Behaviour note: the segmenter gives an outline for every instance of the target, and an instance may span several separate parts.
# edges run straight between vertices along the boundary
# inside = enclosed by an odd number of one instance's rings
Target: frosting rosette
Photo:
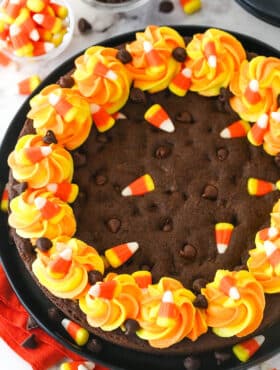
[[[280,59],[273,57],[258,56],[249,61],[243,61],[238,72],[236,72],[230,84],[230,90],[234,95],[230,100],[231,107],[239,114],[242,119],[254,122],[264,113],[268,113],[277,109],[277,98],[280,92]]]
[[[233,36],[226,32],[212,28],[201,34],[195,34],[189,43],[186,48],[188,57],[185,63],[185,67],[191,70],[191,81],[190,90],[205,96],[214,96],[219,95],[221,87],[226,88],[229,84],[234,75],[238,70],[241,64],[246,58],[246,54],[244,49],[240,42]]]
[[[79,300],[79,304],[82,311],[86,314],[88,323],[93,327],[99,327],[105,331],[112,331],[122,326],[126,319],[137,319],[139,312],[143,293],[132,275],[124,274],[117,275],[113,273],[109,273],[102,282],[99,282],[91,287],[88,291],[86,295]]]
[[[231,272],[226,270],[217,270],[214,281],[208,284],[202,290],[208,301],[208,307],[206,311],[207,325],[211,327],[216,335],[223,337],[230,337],[235,335],[241,337],[248,335],[258,328],[262,320],[265,303],[264,293],[262,286],[254,277],[251,273],[245,270]]]
[[[10,205],[11,212],[8,219],[9,225],[15,229],[17,234],[22,237],[34,240],[41,237],[52,239],[62,235],[70,236],[74,235],[76,228],[76,221],[71,207],[59,198],[55,197],[52,193],[41,190],[31,190],[29,189],[19,195],[11,200]]]
[[[269,124],[268,129],[264,136],[264,141],[263,146],[266,152],[271,155],[275,155],[280,152],[280,107],[277,111],[273,112],[270,113],[269,120]]]
[[[59,85],[53,84],[46,87],[30,100],[31,109],[26,116],[33,120],[33,126],[38,134],[44,136],[50,129],[54,134],[59,144],[66,147],[67,149],[72,150],[80,146],[88,137],[92,123],[92,119],[89,104],[85,98],[72,89],[68,88],[61,88]]]
[[[182,63],[175,60],[172,56],[172,52],[175,48],[180,47],[185,48],[185,44],[183,38],[174,30],[168,27],[160,27],[152,25],[147,27],[145,31],[136,33],[136,40],[126,45],[126,49],[132,55],[132,61],[126,64],[126,67],[133,79],[135,87],[148,91],[152,93],[162,90],[167,87],[175,75],[179,73]]]
[[[157,284],[149,286],[147,294],[143,298],[141,302],[141,310],[138,319],[141,328],[135,333],[142,339],[147,340],[152,347],[159,348],[166,348],[178,342],[187,337],[193,341],[197,339],[199,336],[207,331],[207,327],[204,310],[195,308],[193,304],[195,296],[191,291],[187,289],[178,281],[171,278],[163,277]]]
[[[18,141],[13,152],[12,151],[8,158],[8,164],[12,171],[13,177],[20,182],[27,182],[29,187],[36,188],[41,188],[50,183],[60,183],[64,181],[71,182],[73,174],[73,161],[70,153],[58,144],[52,144],[48,145],[43,142],[43,137],[39,135],[34,135],[30,134],[21,137]]]
[[[108,113],[112,113],[116,112],[124,105],[128,98],[130,90],[131,79],[124,66],[116,57],[117,49],[98,46],[93,46],[86,50],[84,54],[75,59],[76,68],[73,74],[73,76],[75,83],[74,89],[77,90],[90,102],[98,105],[105,109]]]
[[[41,284],[48,289],[51,293],[57,297],[62,298],[74,299],[79,297],[85,291],[88,286],[88,271],[97,270],[103,274],[104,270],[104,266],[103,261],[95,249],[78,239],[65,236],[60,236],[52,241],[52,246],[47,252],[43,252],[37,249],[37,257],[32,266],[32,270],[35,275]]]

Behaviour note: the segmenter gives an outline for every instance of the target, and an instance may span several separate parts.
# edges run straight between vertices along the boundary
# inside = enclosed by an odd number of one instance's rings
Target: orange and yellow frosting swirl
[[[186,48],[188,57],[184,65],[192,71],[190,90],[197,92],[202,95],[209,96],[214,96],[219,95],[221,88],[228,86],[235,72],[239,70],[240,65],[246,58],[246,54],[244,49],[240,42],[234,37],[228,33],[217,29],[210,29],[202,34],[196,34],[187,46]]]
[[[61,146],[57,144],[46,145],[43,141],[42,136],[29,134],[21,137],[18,141],[13,152],[8,156],[8,164],[12,171],[13,177],[20,182],[27,182],[29,187],[36,188],[40,188],[45,186],[50,183],[60,183],[64,181],[71,182],[73,174],[73,161],[70,153]]]
[[[11,200],[10,205],[11,212],[8,221],[10,226],[14,228],[19,236],[33,240],[42,237],[53,239],[59,236],[64,235],[71,237],[76,231],[76,221],[71,207],[66,203],[62,201],[51,193],[43,190],[27,190]]]
[[[172,51],[177,47],[186,47],[183,38],[174,30],[168,27],[148,26],[145,31],[136,33],[136,40],[126,45],[126,49],[132,55],[132,61],[125,66],[133,78],[135,88],[136,87],[153,93],[167,88],[173,77],[181,70],[181,63],[177,62],[172,56]]]
[[[234,76],[230,84],[230,90],[234,95],[230,100],[231,107],[239,114],[242,119],[254,122],[264,113],[268,113],[277,109],[277,98],[280,93],[280,59],[273,57],[258,56],[249,61],[243,61],[238,72]]]
[[[30,100],[31,109],[27,115],[27,117],[33,120],[33,125],[37,133],[38,134],[44,136],[48,130],[52,130],[59,144],[60,144],[70,150],[72,150],[80,146],[87,138],[91,129],[92,119],[89,105],[85,98],[80,95],[72,89],[66,88],[62,88],[58,85],[54,84],[46,87],[38,94]]]
[[[37,251],[37,257],[32,266],[33,272],[41,284],[47,288],[51,293],[60,298],[74,299],[83,293],[88,286],[88,271],[93,270],[99,270],[103,275],[104,269],[104,265],[102,259],[94,248],[77,239],[64,236],[60,236],[52,241],[53,245],[51,249],[46,252]],[[64,252],[68,255],[68,261],[62,258]]]
[[[275,112],[271,112],[269,120],[269,126],[268,130],[264,136],[264,142],[263,146],[265,151],[269,154],[271,155],[275,155],[280,152],[280,108]]]
[[[258,328],[262,320],[265,303],[264,293],[262,286],[254,277],[251,273],[245,270],[237,271],[218,270],[213,282],[207,284],[202,290],[208,301],[208,307],[206,311],[207,325],[211,327],[216,335],[223,337],[230,337],[235,335],[241,337],[248,335]]]
[[[107,48],[100,46],[93,46],[86,50],[84,54],[78,57],[75,61],[76,68],[73,75],[75,82],[74,90],[78,90],[89,102],[101,106],[109,113],[117,112],[126,102],[128,98],[130,90],[131,79],[124,66],[116,57],[117,50],[113,48]]]

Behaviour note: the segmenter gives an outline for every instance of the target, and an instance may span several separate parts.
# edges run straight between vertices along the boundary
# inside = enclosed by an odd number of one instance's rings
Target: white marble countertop
[[[172,0],[175,7],[171,13],[160,13],[158,9],[161,0],[151,0],[145,5],[133,11],[122,13],[111,14],[99,11],[79,0],[68,0],[74,11],[76,21],[81,17],[85,18],[93,25],[93,31],[85,35],[80,34],[76,27],[74,37],[69,46],[59,57],[46,63],[31,64],[27,63],[23,65],[16,71],[10,67],[6,68],[0,67],[0,113],[1,117],[0,134],[0,143],[3,140],[7,127],[21,105],[26,98],[10,93],[17,82],[30,75],[36,73],[43,79],[51,71],[69,57],[89,46],[100,42],[109,37],[143,28],[149,24],[174,25],[178,24],[189,25],[201,25],[224,28],[251,36],[268,44],[280,50],[279,28],[268,24],[248,13],[233,0],[202,0],[202,10],[192,15],[186,15],[179,5],[179,0]],[[5,343],[0,338],[0,346],[1,370],[31,370],[30,366],[9,349]],[[280,369],[280,356],[277,356],[268,363],[255,367],[254,370]]]

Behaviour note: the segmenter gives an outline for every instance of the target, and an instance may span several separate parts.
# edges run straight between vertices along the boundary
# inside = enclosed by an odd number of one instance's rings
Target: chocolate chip
[[[56,324],[57,323],[61,323],[64,317],[62,313],[59,309],[55,307],[52,307],[48,309],[47,313],[49,318],[52,322]]]
[[[93,338],[89,340],[86,346],[86,348],[90,351],[94,353],[98,353],[101,352],[102,348],[102,344],[101,344],[100,340],[96,339],[97,338]]]
[[[95,285],[98,282],[103,280],[103,275],[97,270],[92,270],[88,272],[88,280],[91,285]]]
[[[38,328],[39,327],[37,323],[33,317],[29,315],[26,323],[26,329],[29,330],[36,328]]]
[[[185,358],[184,363],[183,363],[186,370],[198,370],[200,368],[201,364],[201,362],[199,358],[192,356],[187,356],[189,357]]]
[[[207,280],[203,278],[198,278],[193,281],[193,285],[192,286],[193,290],[197,293],[200,293],[201,289],[205,287],[207,283]]]
[[[206,309],[208,306],[208,302],[205,296],[201,294],[198,294],[193,302],[194,306],[198,308],[201,308]]]
[[[218,189],[213,185],[209,184],[207,185],[206,185],[203,191],[202,197],[209,200],[216,200],[218,195]]]
[[[87,160],[86,155],[84,153],[76,151],[72,153],[74,164],[74,166],[78,168],[84,166],[86,164]]]
[[[161,1],[159,5],[159,11],[163,13],[168,13],[172,11],[173,11],[174,7],[174,4],[170,1]]]
[[[121,49],[117,52],[116,57],[119,60],[124,64],[130,63],[132,61],[132,57],[131,54],[125,49],[123,48]]]
[[[107,182],[107,177],[104,175],[99,174],[99,176],[98,174],[95,178],[95,181],[96,185],[102,186],[103,185]]]
[[[229,153],[227,149],[225,148],[219,148],[217,151],[217,156],[220,161],[224,161],[228,156]]]
[[[116,218],[111,218],[113,219],[109,219],[106,224],[108,229],[109,229],[109,231],[113,233],[117,233],[119,230],[121,226],[121,222],[120,220]]]
[[[171,149],[170,147],[165,145],[162,145],[158,147],[155,152],[155,157],[159,159],[164,159],[168,157],[171,153]]]
[[[214,354],[214,356],[217,362],[217,365],[220,365],[227,361],[232,357],[231,353],[227,352],[221,352],[215,351]]]
[[[180,123],[193,123],[193,118],[190,112],[186,111],[181,111],[183,112],[178,112],[175,117],[175,120]]]
[[[196,256],[197,252],[195,247],[189,244],[186,244],[180,251],[180,255],[185,258],[189,260],[193,260]]]
[[[98,134],[96,138],[97,142],[105,144],[106,143],[109,141],[107,136],[105,135],[107,134]]]
[[[27,182],[22,182],[24,183],[19,183],[12,186],[14,187],[12,187],[14,191],[18,194],[20,194],[26,190],[27,190],[28,186]]]
[[[84,18],[80,18],[78,21],[78,28],[80,32],[81,33],[83,34],[88,32],[92,30],[92,25]]]
[[[57,142],[56,136],[55,135],[53,131],[52,130],[48,130],[43,138],[43,142],[46,144],[52,144],[52,143],[56,144]]]
[[[41,251],[44,252],[48,250],[52,247],[52,243],[51,240],[45,237],[41,237],[37,239],[35,245],[36,243],[36,247]]]
[[[274,159],[276,166],[280,168],[280,153],[277,153],[274,158]]]
[[[58,84],[63,88],[72,88],[75,82],[75,81],[70,75],[67,75],[60,77]]]
[[[161,226],[161,230],[165,232],[169,232],[173,230],[173,224],[172,219],[168,218],[166,218],[163,222]]]
[[[146,96],[145,94],[141,89],[137,88],[131,88],[130,93],[130,100],[134,103],[141,103],[145,104],[146,102]]]
[[[127,319],[124,324],[125,330],[125,335],[130,336],[135,334],[137,330],[141,329],[139,324],[136,320],[132,319]]]
[[[187,56],[187,54],[185,48],[181,47],[176,47],[172,52],[172,56],[176,61],[180,62],[184,62]]]
[[[21,343],[21,346],[28,349],[35,349],[38,345],[36,338],[34,334],[33,334],[30,336]]]

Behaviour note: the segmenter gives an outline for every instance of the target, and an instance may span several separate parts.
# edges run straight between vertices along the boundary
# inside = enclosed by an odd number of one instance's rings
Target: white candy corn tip
[[[54,106],[59,102],[60,98],[59,96],[53,93],[51,93],[50,95],[49,93],[48,99],[49,103],[53,106]]]
[[[268,240],[266,240],[263,245],[265,250],[265,252],[268,257],[272,255],[277,248],[275,245],[275,244]]]
[[[163,121],[160,126],[160,130],[161,128],[162,130],[170,133],[175,131],[175,127],[173,123],[170,119],[167,119]]]
[[[80,364],[79,366],[78,364],[77,370],[88,370],[91,369],[83,364]]]
[[[44,44],[46,54],[47,53],[55,48],[55,45],[53,43],[49,42],[45,42]]]
[[[260,346],[264,343],[265,339],[266,338],[262,335],[257,335],[259,336],[256,336],[253,338],[258,344]]]
[[[217,250],[219,254],[224,254],[228,246],[227,244],[221,243],[217,243]]]
[[[236,300],[240,299],[240,295],[238,289],[235,287],[231,287],[229,290],[229,297],[235,300]]]
[[[44,15],[42,14],[34,14],[33,17],[33,19],[36,23],[41,24],[42,24],[42,23],[44,19]]]
[[[143,44],[143,48],[146,53],[150,52],[152,49],[152,44],[148,41],[144,41]]]
[[[57,191],[58,187],[59,186],[55,183],[49,183],[46,187],[48,191],[49,191],[53,193],[55,193]]]
[[[173,303],[174,301],[173,295],[171,291],[165,291],[162,297],[162,302],[165,303]]]
[[[138,250],[139,246],[140,245],[136,242],[131,242],[127,243],[127,246],[128,248],[131,252],[133,254]]]
[[[277,121],[278,122],[280,122],[280,112],[276,111],[278,112],[271,112],[271,118]]]
[[[100,112],[98,111],[102,108],[97,104],[93,104],[95,103],[91,104],[90,105],[90,110],[92,114],[94,114],[98,112]]]
[[[132,192],[129,186],[126,187],[122,190],[121,195],[125,197],[127,196],[131,196],[132,194]]]
[[[265,129],[267,127],[268,123],[268,115],[265,113],[263,114],[258,118],[257,123],[257,124],[260,128]]]
[[[117,79],[117,75],[114,71],[110,70],[109,69],[105,76],[107,79],[111,80],[115,80]]]
[[[16,24],[12,24],[9,29],[10,36],[12,37],[16,36],[20,33],[20,29]]]
[[[47,201],[45,198],[42,197],[38,197],[34,199],[34,203],[37,209],[39,209],[39,210],[43,208],[45,205]]]
[[[42,146],[41,148],[41,152],[44,157],[47,157],[52,151],[51,147],[49,146]]]
[[[99,297],[100,295],[101,290],[100,286],[100,282],[97,282],[95,285],[91,286],[91,287],[88,292],[90,296],[95,297]]]
[[[35,29],[33,29],[29,34],[29,38],[34,41],[38,41],[40,38],[39,32]]]
[[[189,68],[184,68],[182,71],[183,76],[185,76],[187,78],[191,78],[192,74],[192,70]]]
[[[67,330],[67,328],[70,322],[70,320],[66,318],[65,318],[63,319],[62,319],[61,323],[63,327]]]
[[[210,55],[208,58],[208,65],[212,68],[216,68],[217,64],[217,59],[215,55]]]
[[[229,129],[228,128],[224,128],[220,133],[220,137],[224,138],[226,139],[231,138],[231,134]]]
[[[95,369],[96,366],[94,362],[86,361],[85,360],[84,364],[88,370],[92,370]]]
[[[68,248],[59,253],[59,256],[63,259],[67,261],[70,261],[72,258],[72,249],[70,248]]]
[[[250,90],[254,92],[258,92],[259,90],[259,82],[255,79],[254,79],[249,82],[249,86]]]
[[[268,236],[271,238],[273,238],[277,236],[278,234],[278,229],[275,227],[270,227],[268,230]]]

